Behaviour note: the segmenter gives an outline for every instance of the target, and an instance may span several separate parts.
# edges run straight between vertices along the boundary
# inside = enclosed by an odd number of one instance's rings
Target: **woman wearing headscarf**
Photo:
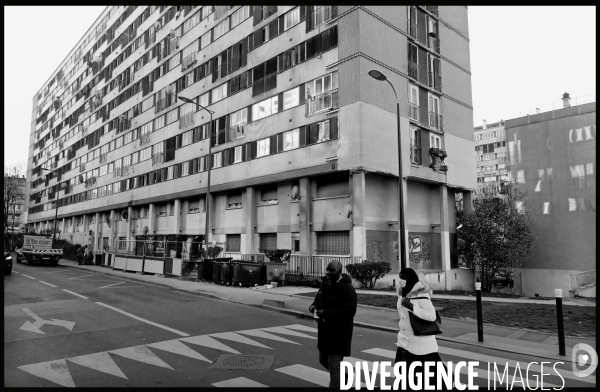
[[[427,282],[420,282],[417,274],[412,268],[405,268],[400,271],[400,284],[397,292],[398,296],[397,307],[400,317],[396,356],[395,363],[405,361],[407,372],[412,362],[418,361],[422,363],[430,361],[435,362],[440,362],[442,361],[439,355],[437,342],[435,336],[431,335],[427,336],[416,336],[411,325],[409,313],[411,312],[416,316],[424,320],[431,321],[436,321],[436,312],[430,298],[432,291]],[[432,368],[434,376],[430,378],[429,385],[437,385],[436,368]],[[424,370],[423,366],[415,367],[415,374],[420,373],[424,384]],[[443,363],[437,365],[444,366]]]

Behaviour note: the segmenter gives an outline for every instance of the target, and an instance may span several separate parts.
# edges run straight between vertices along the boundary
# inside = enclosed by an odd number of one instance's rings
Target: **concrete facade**
[[[521,268],[515,270],[515,291],[530,296],[537,294],[549,297],[554,295],[554,289],[561,288],[565,294],[571,290],[571,274],[595,270],[596,266],[596,106],[595,102],[572,107],[567,104],[565,108],[505,121],[511,176],[517,179],[519,186],[527,190],[527,203],[532,209],[535,220],[533,231],[536,237],[533,250],[534,255],[525,260]]]
[[[59,191],[59,220],[65,219],[64,237],[78,243],[91,241],[95,249],[120,238],[136,238],[146,226],[152,236],[189,236],[202,238],[205,234],[206,158],[212,140],[211,202],[211,240],[240,243],[233,256],[259,253],[266,242],[278,248],[294,248],[296,255],[350,257],[392,262],[394,274],[400,269],[398,250],[398,166],[396,100],[391,88],[367,75],[372,68],[384,72],[397,89],[399,101],[407,250],[410,266],[424,273],[442,273],[434,288],[450,288],[460,281],[454,249],[455,239],[454,191],[472,192],[476,187],[473,134],[464,130],[473,129],[467,12],[466,7],[404,6],[327,6],[316,10],[309,6],[252,7],[151,7],[108,7],[90,31],[99,31],[84,47],[91,59],[100,54],[99,73],[85,65],[72,74],[73,61],[85,37],[59,67],[70,78],[66,89],[54,74],[35,97],[28,170],[30,225],[37,230],[53,219],[56,202],[48,196],[59,182],[71,181],[68,196]],[[60,128],[56,138],[39,143],[58,127],[54,117],[63,123],[86,99],[76,99],[70,107],[56,109],[47,97],[58,96],[59,106],[78,97],[70,83],[83,73],[82,87],[102,74],[94,89],[102,91],[101,103]],[[244,54],[247,63],[225,75],[203,75],[204,64],[242,41],[242,49],[269,27],[272,38]],[[170,94],[193,99],[215,111],[211,128],[206,110],[186,115],[187,107],[177,100],[162,111],[162,90],[192,72],[191,82],[177,83]],[[139,152],[139,162],[116,174],[99,175],[93,171]],[[218,130],[234,129],[235,112],[248,109],[242,137],[221,140]],[[274,82],[262,91],[259,87],[262,63],[275,57]],[[200,134],[191,144],[177,141],[173,160],[165,161],[171,138],[192,131]],[[287,68],[288,49],[303,44],[298,53],[316,53],[299,64]],[[121,133],[111,128],[115,118],[142,104]],[[143,41],[107,75],[102,70],[139,38]],[[63,168],[73,162],[78,164],[45,181],[37,167]],[[159,61],[152,48],[165,40],[171,30],[175,31],[169,47]],[[235,92],[230,87],[239,75],[254,76],[252,85]],[[114,43],[133,22],[136,38],[115,48]],[[262,117],[267,99],[277,99],[278,113]],[[139,82],[142,86],[116,106],[111,101]],[[148,87],[145,77],[161,68],[168,69]],[[129,77],[128,67],[136,76],[121,89],[111,81]],[[83,137],[87,143],[73,154],[63,152]],[[184,71],[180,63],[193,54],[197,61]],[[138,141],[149,121],[154,124],[150,136]],[[227,99],[215,89],[227,81]],[[110,144],[131,132],[119,149]],[[448,154],[445,159],[429,151],[432,146]],[[168,174],[185,171],[181,164],[190,162],[189,175]],[[58,142],[82,124],[88,128]],[[110,41],[94,46],[107,30]],[[74,202],[72,195],[86,193],[85,201]],[[232,57],[221,57],[214,64],[223,64]],[[150,158],[141,153],[152,145]],[[298,136],[283,133],[297,128]],[[241,12],[247,19],[237,24]],[[417,54],[409,59],[409,47]],[[229,162],[219,160],[235,154]],[[160,19],[161,29],[152,30]],[[129,219],[120,219],[125,210]],[[80,157],[90,155],[85,164]],[[229,23],[223,35],[223,22]],[[100,139],[90,141],[92,133]],[[120,27],[111,30],[117,20]],[[94,216],[94,226],[87,223]]]

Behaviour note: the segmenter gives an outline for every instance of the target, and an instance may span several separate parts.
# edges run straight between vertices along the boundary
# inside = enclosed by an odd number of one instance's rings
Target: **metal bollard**
[[[556,302],[557,314],[558,338],[559,350],[559,355],[565,356],[566,354],[565,343],[564,324],[562,304],[562,289],[555,289]]]
[[[482,307],[481,284],[480,282],[476,282],[475,285],[476,292],[477,312],[477,322],[478,338],[478,342],[484,342],[483,333]]]

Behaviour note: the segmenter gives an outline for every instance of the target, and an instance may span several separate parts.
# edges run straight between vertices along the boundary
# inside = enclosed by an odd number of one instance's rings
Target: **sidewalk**
[[[254,306],[303,317],[312,317],[308,310],[313,298],[297,295],[302,293],[315,292],[314,288],[287,286],[259,290],[232,286],[223,286],[209,282],[195,282],[191,280],[180,280],[175,277],[165,277],[127,273],[106,267],[87,265],[79,266],[76,261],[61,259],[59,266],[95,272],[106,275],[165,287],[201,296],[225,300],[230,302]],[[568,337],[565,340],[567,356],[558,356],[558,340],[556,335],[521,329],[484,324],[484,343],[477,342],[477,323],[447,318],[443,318],[443,334],[435,337],[439,340],[451,341],[504,351],[570,362],[572,348],[578,343],[586,343],[596,349],[596,338]],[[387,331],[396,333],[398,326],[398,315],[396,310],[359,305],[354,321],[357,326]],[[526,303],[522,299],[495,298],[492,300],[503,300]],[[467,299],[460,296],[435,296],[441,298]],[[528,303],[539,303],[548,304],[548,301],[538,300]],[[365,293],[365,290],[357,290],[358,293]],[[392,291],[388,294],[395,295]]]

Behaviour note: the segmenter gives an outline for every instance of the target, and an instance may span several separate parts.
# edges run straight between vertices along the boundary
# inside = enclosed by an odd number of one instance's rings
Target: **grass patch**
[[[484,322],[502,326],[527,329],[550,333],[557,333],[556,308],[554,304],[524,304],[483,301],[482,317]],[[596,307],[588,307],[563,305],[563,310],[565,334],[569,336],[596,337]],[[476,320],[476,301],[439,299],[433,298],[432,301],[435,307],[439,309],[442,316],[445,317],[466,320]],[[358,304],[396,309],[397,297],[388,295],[364,294],[358,293]],[[315,293],[300,294],[309,297],[314,297]]]

